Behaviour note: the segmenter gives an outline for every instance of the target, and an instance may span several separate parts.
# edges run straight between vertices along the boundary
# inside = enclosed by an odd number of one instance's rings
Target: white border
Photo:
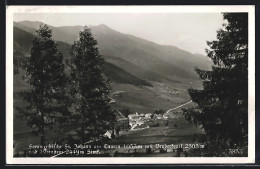
[[[238,164],[247,163],[255,163],[255,7],[252,5],[207,6],[202,6],[6,6],[6,78],[6,146],[6,163],[9,164],[219,164],[234,163]],[[210,13],[219,12],[249,12],[249,66],[248,70],[249,74],[248,91],[249,96],[248,99],[249,103],[248,132],[249,133],[248,142],[249,146],[248,157],[188,157],[157,157],[153,158],[151,157],[139,158],[135,157],[127,158],[122,157],[112,158],[107,158],[101,157],[95,158],[91,157],[85,158],[14,158],[13,155],[13,14],[16,13],[87,13],[91,13]]]

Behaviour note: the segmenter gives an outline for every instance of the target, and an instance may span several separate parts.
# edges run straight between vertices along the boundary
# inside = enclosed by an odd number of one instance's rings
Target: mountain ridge
[[[211,64],[207,59],[196,56],[189,52],[170,45],[160,45],[155,43],[132,35],[121,33],[108,27],[107,25],[103,24],[96,26],[91,26],[90,28],[94,36],[98,42],[98,47],[102,56],[111,56],[122,59],[140,68],[145,72],[151,72],[161,77],[174,81],[178,81],[181,79],[194,79],[199,80],[198,75],[194,72],[194,67],[198,67],[204,69],[210,69]],[[53,38],[58,41],[62,41],[71,44],[78,38],[80,32],[85,26],[70,26],[54,27],[49,25],[53,32]],[[33,27],[28,26],[28,21],[23,22],[16,22],[13,24],[26,31],[33,32],[35,31]],[[36,22],[31,25],[40,24],[43,22]],[[116,63],[111,60],[110,64],[111,63]],[[148,80],[152,80],[152,78],[148,78]],[[105,61],[108,58],[104,57]]]
[[[114,32],[122,34],[143,40],[153,44],[168,47],[172,47],[177,49],[188,53],[194,55],[203,55],[199,53],[193,53],[185,50],[174,45],[165,45],[159,44],[155,42],[142,38],[141,38],[137,36],[126,33],[122,33],[116,30],[115,30],[104,24],[98,24],[100,25],[92,26],[86,26],[88,27],[92,28],[99,27],[108,29],[114,31]],[[16,24],[21,24],[25,26],[31,22],[35,23],[33,25],[37,24],[36,25],[38,26],[34,26],[35,31],[37,29],[38,29],[41,24],[45,24],[44,22],[38,21],[32,21],[24,20],[26,21],[13,22]],[[54,26],[47,24],[50,28],[78,28],[78,30],[83,30],[83,29],[85,26],[81,25],[76,25],[60,26]],[[16,25],[16,27],[20,27],[18,26]]]

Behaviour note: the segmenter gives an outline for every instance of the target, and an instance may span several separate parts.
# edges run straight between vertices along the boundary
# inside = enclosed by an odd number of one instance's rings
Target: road
[[[166,114],[173,110],[177,109],[184,106],[185,105],[186,105],[192,102],[192,100],[190,100],[190,101],[179,106],[172,108],[168,110],[167,110]]]

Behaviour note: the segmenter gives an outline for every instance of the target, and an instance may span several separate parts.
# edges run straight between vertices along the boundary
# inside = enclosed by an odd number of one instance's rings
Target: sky
[[[223,18],[221,13],[81,13],[20,13],[14,15],[14,21],[40,21],[53,26],[73,26],[77,25],[86,26],[96,26],[102,24],[104,24],[117,31],[122,33],[129,34],[154,42],[163,45],[172,45],[192,53],[196,53],[206,55],[205,48],[208,48],[206,41],[211,41],[216,39],[216,31],[220,29],[223,23]]]

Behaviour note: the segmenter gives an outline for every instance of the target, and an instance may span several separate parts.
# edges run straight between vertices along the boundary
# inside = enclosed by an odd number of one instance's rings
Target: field
[[[200,134],[204,134],[203,130],[199,127],[193,126],[195,125],[188,123],[184,118],[180,118],[178,119],[170,119],[169,121],[169,125],[167,126],[157,127],[153,127],[144,129],[129,131],[125,133],[122,133],[122,135],[119,140],[112,140],[111,143],[126,144],[154,144],[158,143],[163,144],[175,144],[180,142],[184,143],[186,141],[192,141],[190,140],[193,135]]]
[[[167,152],[161,153],[162,148],[159,148],[158,145],[173,145],[178,146],[182,145],[182,148],[185,149],[185,146],[192,145],[199,145],[198,141],[196,140],[196,136],[204,133],[203,129],[187,122],[183,117],[176,119],[169,119],[169,123],[168,126],[158,127],[153,127],[144,129],[129,131],[121,134],[120,138],[112,140],[107,144],[112,145],[120,145],[121,147],[120,149],[116,148],[117,149],[110,149],[109,152],[112,155],[116,151],[120,154],[117,156],[128,156],[132,155],[140,157],[144,156],[149,157],[154,156],[159,157],[176,156],[176,152],[177,148],[173,149],[172,147],[164,148],[162,149]],[[131,144],[139,146],[142,145],[142,148],[137,148],[136,150],[129,148],[125,148],[125,145],[131,145]],[[150,145],[152,153],[146,153],[147,149],[144,145]],[[193,147],[188,147],[186,151],[190,151]]]
[[[113,96],[113,98],[116,102],[116,106],[119,110],[125,108],[130,108],[133,112],[144,113],[151,113],[159,109],[166,111],[171,108],[176,107],[191,100],[188,93],[187,89],[192,85],[184,83],[179,83],[163,82],[165,83],[150,81],[153,87],[149,87],[145,86],[137,87],[132,85],[126,84],[112,84],[112,93],[120,91],[120,94],[116,96]],[[178,94],[171,94],[172,91],[178,91]],[[199,86],[199,84],[196,85]]]

